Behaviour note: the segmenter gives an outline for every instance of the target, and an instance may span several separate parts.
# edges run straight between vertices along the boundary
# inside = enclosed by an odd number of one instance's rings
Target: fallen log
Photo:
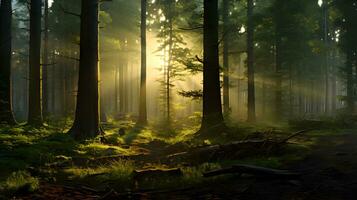
[[[225,168],[211,171],[204,173],[203,174],[204,177],[211,177],[228,174],[240,174],[238,175],[245,174],[252,175],[252,176],[260,178],[281,179],[295,179],[300,177],[302,175],[299,173],[294,172],[287,170],[282,170],[267,168],[256,166],[239,164],[241,165],[234,165],[229,168]]]
[[[278,150],[286,144],[290,140],[310,130],[303,130],[292,134],[285,138],[281,139],[259,139],[249,140],[235,141],[228,144],[219,145],[214,145],[196,148],[187,151],[169,155],[168,154],[167,159],[171,161],[176,160],[189,159],[190,161],[211,160],[227,159],[240,158],[252,155],[257,155],[268,154]]]

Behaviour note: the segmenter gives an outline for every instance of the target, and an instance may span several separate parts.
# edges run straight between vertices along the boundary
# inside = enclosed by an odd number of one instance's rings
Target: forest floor
[[[287,200],[309,199],[340,200],[357,199],[357,133],[352,129],[330,129],[314,130],[297,136],[288,141],[286,145],[273,151],[251,151],[251,149],[238,155],[218,155],[219,159],[211,156],[207,157],[203,156],[186,158],[180,157],[182,151],[188,153],[199,146],[211,147],[216,144],[225,145],[233,141],[250,140],[269,138],[284,138],[296,131],[289,128],[255,127],[236,128],[215,138],[205,140],[195,139],[192,131],[184,130],[177,134],[172,134],[168,137],[162,134],[158,134],[152,129],[138,129],[132,126],[120,137],[118,127],[125,125],[110,125],[105,126],[107,135],[103,138],[81,142],[77,142],[64,133],[63,129],[48,127],[37,129],[21,126],[0,128],[0,199],[163,199],[242,199],[253,200],[257,199],[272,200],[282,199]],[[285,169],[302,174],[297,179],[286,179],[264,178],[234,174],[206,178],[201,175],[205,172],[231,166],[237,164],[246,164],[275,169]]]

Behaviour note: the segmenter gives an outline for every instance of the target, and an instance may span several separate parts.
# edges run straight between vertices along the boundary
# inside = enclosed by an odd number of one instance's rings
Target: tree
[[[255,90],[254,69],[254,33],[253,14],[254,4],[253,0],[247,0],[247,57],[248,79],[248,121],[251,122],[255,122],[256,118],[255,109]]]
[[[205,132],[210,129],[224,126],[224,121],[222,111],[221,99],[220,82],[219,58],[218,41],[218,0],[205,0],[204,3],[204,58],[203,62],[204,66],[203,73],[203,113],[201,125],[201,131]]]
[[[73,125],[69,132],[75,139],[83,139],[97,136],[102,133],[99,124],[99,92],[98,83],[99,79],[98,54],[98,8],[99,0],[82,0],[81,11],[80,45],[80,57],[79,72],[78,89],[76,109],[74,124]]]
[[[44,43],[43,47],[42,66],[42,104],[43,114],[44,118],[47,118],[48,112],[48,101],[49,97],[48,88],[48,66],[50,65],[49,60],[49,10],[49,4],[48,0],[44,0],[44,39],[43,37]]]
[[[187,2],[170,0],[159,0],[150,4],[151,13],[158,13],[156,14],[151,14],[151,17],[155,22],[150,25],[158,30],[157,38],[158,37],[160,44],[157,52],[160,52],[163,59],[163,79],[160,80],[161,85],[163,86],[162,95],[161,95],[165,105],[164,126],[170,129],[174,112],[173,101],[174,95],[173,90],[176,85],[176,81],[178,81],[185,75],[185,71],[188,63],[187,62],[192,56],[189,49],[186,46],[185,38],[180,27],[186,26],[186,20],[182,20],[186,14],[186,10]]]
[[[0,11],[0,123],[5,122],[9,124],[15,124],[16,122],[13,115],[12,104],[12,97],[11,74],[11,69],[12,39],[11,31],[12,13],[12,0],[1,0]]]
[[[30,7],[30,39],[29,62],[29,100],[28,123],[29,125],[38,126],[42,126],[42,116],[41,95],[41,62],[40,64],[41,56],[41,27],[42,9],[41,11],[42,1],[40,0],[31,0]]]
[[[139,115],[139,119],[138,123],[144,126],[147,122],[147,113],[146,92],[146,43],[146,16],[147,8],[146,10],[147,4],[147,0],[141,0],[141,68],[140,89],[140,96]]]
[[[227,114],[230,112],[230,106],[229,95],[230,97],[229,90],[229,43],[231,42],[229,37],[230,33],[229,20],[229,0],[223,0],[222,2],[223,28],[223,67],[223,95],[223,103],[224,113]]]
[[[345,66],[343,67],[345,86],[346,84],[346,95],[345,99],[346,105],[346,110],[349,114],[354,112],[354,108],[355,96],[354,94],[355,80],[353,76],[353,72],[357,66],[357,41],[356,37],[357,31],[357,27],[356,29],[357,24],[356,20],[357,14],[357,6],[355,1],[351,0],[342,0],[335,3],[337,7],[341,14],[338,20],[337,18],[337,23],[341,31],[341,37],[340,46],[342,50],[346,56]]]

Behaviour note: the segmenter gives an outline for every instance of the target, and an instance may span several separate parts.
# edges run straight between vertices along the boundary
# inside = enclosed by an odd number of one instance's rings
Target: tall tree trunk
[[[173,0],[169,0],[168,4],[168,20],[169,36],[168,34],[169,39],[168,43],[169,47],[168,52],[167,74],[166,79],[166,102],[167,110],[166,108],[167,114],[167,126],[170,127],[172,114],[171,111],[171,80],[172,63],[173,45],[173,13],[172,15],[173,10],[172,8],[173,4]]]
[[[254,62],[254,33],[253,14],[254,4],[253,0],[248,0],[247,3],[247,54],[248,80],[248,121],[251,122],[255,122],[256,118],[255,107],[255,93]]]
[[[140,85],[140,92],[139,113],[139,118],[138,123],[142,125],[146,125],[147,123],[147,112],[146,91],[146,67],[147,63],[146,56],[146,20],[147,0],[141,0],[141,64]]]
[[[1,0],[0,11],[0,123],[5,122],[9,124],[15,124],[16,122],[13,115],[12,102],[12,95],[11,72],[11,64],[12,42],[11,28],[12,18],[12,4],[11,0]]]
[[[29,125],[38,126],[42,126],[42,116],[41,95],[41,62],[40,64],[41,56],[41,24],[42,10],[41,8],[42,4],[42,0],[31,0],[30,7],[30,39],[29,62],[29,104],[28,123]]]
[[[118,95],[119,91],[119,83],[118,85],[119,77],[118,78],[119,73],[118,66],[115,66],[115,75],[114,77],[115,81],[114,79],[115,84],[114,99],[114,115],[116,116],[118,114],[119,108],[119,98],[118,100],[119,93]]]
[[[323,10],[324,26],[323,24],[324,30],[324,41],[325,45],[324,56],[324,61],[325,69],[324,67],[325,73],[325,94],[324,111],[327,115],[329,112],[329,103],[330,105],[329,98],[329,73],[330,75],[329,68],[329,22],[328,20],[329,16],[328,5],[326,1],[324,1],[323,6]]]
[[[56,109],[56,97],[55,99],[56,93],[56,72],[57,64],[55,64],[52,66],[51,75],[51,105],[52,117],[55,113]],[[53,49],[52,56],[52,62],[55,62],[56,60],[56,56],[54,51]]]
[[[69,132],[75,139],[83,139],[98,136],[101,132],[99,122],[99,92],[98,83],[99,79],[98,52],[98,8],[99,0],[82,0],[81,13],[80,45],[80,59],[77,102],[75,119],[72,127]]]
[[[204,3],[204,58],[203,81],[203,115],[201,127],[201,131],[203,132],[207,131],[212,128],[224,127],[224,121],[222,111],[220,83],[219,57],[218,42],[218,0],[205,0]]]
[[[267,86],[266,75],[263,75],[262,80],[262,116],[264,120],[266,117],[266,110],[267,94]]]
[[[118,71],[119,69],[119,110],[120,114],[123,114],[125,112],[124,109],[124,100],[125,102],[124,97],[125,96],[124,89],[125,89],[124,86],[124,66],[125,68],[124,64],[120,64]]]
[[[44,0],[44,43],[43,47],[42,64],[42,103],[43,115],[44,119],[47,119],[48,111],[48,101],[49,97],[48,86],[48,75],[49,59],[48,55],[49,49],[48,51],[49,45],[48,46],[49,34],[49,7],[48,0]]]
[[[336,109],[337,99],[337,80],[336,76],[337,72],[335,64],[336,50],[332,50],[331,55],[332,53],[331,57],[333,62],[331,75],[332,73],[331,83],[331,113],[335,113]]]
[[[277,121],[277,122],[281,120],[282,116],[281,111],[282,113],[282,66],[281,49],[281,45],[282,41],[279,32],[278,27],[277,27],[275,39],[276,40],[275,43],[275,71],[276,75],[275,86],[275,121]]]
[[[223,66],[224,70],[223,85],[223,104],[224,112],[226,115],[230,113],[230,101],[229,96],[230,98],[229,89],[229,70],[229,45],[230,41],[229,24],[229,0],[223,0],[222,2],[223,12],[222,10],[223,16]]]
[[[347,106],[346,106],[348,114],[352,114],[354,111],[354,104],[353,83],[353,61],[352,63],[353,56],[353,52],[351,51],[347,54],[346,63],[346,71],[347,81],[346,85],[347,91],[347,95],[346,102]]]

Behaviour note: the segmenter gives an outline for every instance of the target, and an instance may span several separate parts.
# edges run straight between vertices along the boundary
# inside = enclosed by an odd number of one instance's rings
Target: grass
[[[77,184],[89,184],[100,188],[109,185],[119,191],[131,189],[176,188],[189,187],[215,183],[213,182],[227,179],[225,177],[203,178],[201,173],[214,169],[230,166],[234,164],[246,164],[257,165],[265,167],[280,168],[303,159],[318,141],[321,136],[338,134],[336,130],[320,130],[309,133],[309,139],[294,138],[282,154],[253,157],[240,160],[224,160],[217,162],[205,163],[194,166],[186,166],[180,163],[173,166],[167,166],[158,162],[146,163],[135,162],[130,160],[120,160],[104,165],[99,164],[90,166],[85,163],[76,165],[68,165],[65,169],[57,168],[50,168],[55,172],[41,174],[37,179],[25,171],[30,167],[37,168],[45,168],[54,163],[69,162],[78,158],[89,159],[113,155],[124,155],[128,156],[146,153],[145,146],[156,140],[162,145],[172,145],[180,143],[186,143],[190,146],[205,144],[222,144],[236,140],[246,139],[257,134],[264,137],[286,137],[288,133],[295,132],[284,125],[280,126],[242,124],[238,127],[231,126],[231,130],[224,134],[202,141],[193,140],[195,131],[200,127],[195,125],[189,126],[185,125],[169,133],[163,132],[155,126],[143,127],[135,127],[134,122],[126,121],[122,123],[115,122],[104,126],[106,133],[106,144],[101,143],[98,138],[80,142],[75,141],[69,136],[56,127],[50,127],[35,129],[25,126],[18,126],[14,127],[0,126],[0,175],[1,189],[9,194],[21,191],[35,191],[39,186],[39,180],[52,180],[49,176],[56,176],[53,180],[59,182],[69,180]],[[157,177],[140,182],[136,181],[133,175],[134,170],[149,169],[166,169],[178,166],[184,174],[180,177]],[[123,137],[118,135],[118,127],[125,127],[126,133]]]
[[[16,194],[23,194],[36,191],[39,187],[39,179],[31,176],[28,172],[24,171],[16,171],[18,172],[13,172],[6,180],[5,182],[1,184],[1,189],[4,193],[9,195]]]

